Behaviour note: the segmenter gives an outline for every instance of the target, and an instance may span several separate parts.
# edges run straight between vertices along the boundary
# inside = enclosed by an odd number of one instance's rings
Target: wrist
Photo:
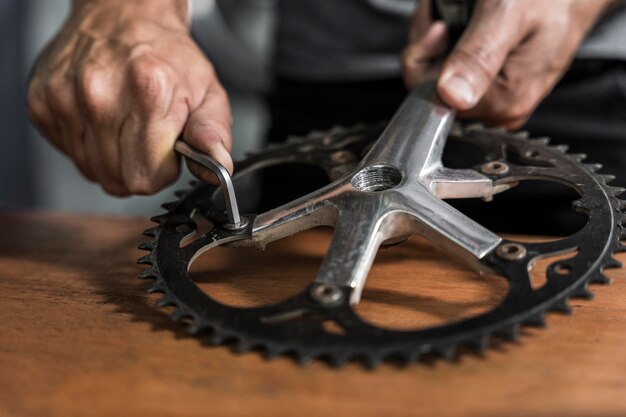
[[[188,31],[190,26],[189,11],[189,0],[184,0],[72,0],[71,16],[78,16],[81,20],[90,15],[104,16],[115,19],[115,21],[141,20],[153,20],[158,21],[161,25],[173,30],[181,30]]]

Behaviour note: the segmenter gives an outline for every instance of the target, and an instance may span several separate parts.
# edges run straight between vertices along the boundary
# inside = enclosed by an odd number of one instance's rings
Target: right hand
[[[176,180],[180,170],[180,161],[172,147],[181,134],[185,142],[213,156],[232,173],[232,162],[229,152],[232,144],[230,107],[226,93],[217,79],[213,68],[189,34],[186,0],[163,1],[143,0],[75,0],[71,15],[61,30],[40,56],[29,85],[28,98],[29,115],[43,134],[59,149],[70,156],[84,176],[99,183],[107,193],[118,196],[155,193]],[[190,164],[193,173],[210,181],[214,178],[196,165]]]
[[[431,1],[421,1],[414,18],[409,43],[403,58],[404,79],[409,88],[436,75],[438,79],[437,90],[443,101],[458,111],[459,118],[479,119],[489,125],[502,126],[512,130],[522,128],[541,101],[546,97],[568,69],[581,43],[599,18],[616,4],[615,0],[523,0],[518,1],[488,0],[478,0],[468,26],[448,57],[440,59],[447,49],[447,30],[444,22],[431,22]]]

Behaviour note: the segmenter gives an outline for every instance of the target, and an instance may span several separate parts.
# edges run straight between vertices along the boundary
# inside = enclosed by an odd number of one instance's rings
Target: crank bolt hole
[[[312,299],[317,302],[321,304],[333,304],[337,303],[342,300],[343,295],[342,291],[334,285],[328,284],[318,284],[312,288],[310,294]]]
[[[481,171],[485,174],[490,175],[503,175],[508,173],[510,169],[506,163],[498,161],[492,161],[494,162],[489,162],[485,164],[481,167]]]
[[[367,192],[375,192],[384,191],[395,187],[401,183],[403,177],[400,170],[392,166],[386,165],[374,165],[363,169],[354,176],[352,180],[352,184],[356,189]]]
[[[525,247],[519,244],[515,243],[506,243],[499,246],[496,251],[497,256],[503,259],[511,261],[515,261],[523,259],[526,255],[527,251]]]

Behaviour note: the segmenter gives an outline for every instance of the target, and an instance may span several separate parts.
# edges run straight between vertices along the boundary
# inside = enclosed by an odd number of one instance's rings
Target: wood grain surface
[[[572,301],[573,316],[549,314],[547,329],[525,328],[518,343],[495,342],[483,357],[465,351],[454,362],[436,361],[403,367],[387,363],[372,371],[355,362],[337,370],[320,361],[302,367],[286,357],[268,361],[259,353],[236,354],[228,347],[205,346],[187,334],[181,324],[169,322],[166,311],[153,307],[154,299],[143,292],[146,283],[135,278],[142,267],[135,265],[142,230],[151,224],[139,219],[40,214],[1,214],[0,279],[0,416],[349,416],[626,416],[626,271],[612,270],[613,286],[593,286],[594,301]],[[359,313],[372,322],[395,328],[417,328],[473,315],[498,303],[507,288],[502,278],[478,276],[416,238],[404,244],[381,252],[373,269]],[[210,251],[194,265],[193,271],[202,288],[220,301],[234,305],[257,305],[280,300],[301,290],[314,276],[328,241],[328,231],[316,229],[273,245],[263,252],[226,248]]]

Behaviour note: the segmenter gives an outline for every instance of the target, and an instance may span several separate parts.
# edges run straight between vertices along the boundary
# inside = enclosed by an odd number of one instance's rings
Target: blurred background
[[[70,160],[56,150],[38,134],[26,116],[26,92],[29,72],[38,54],[62,24],[68,13],[71,0],[0,0],[0,110],[0,125],[3,145],[0,154],[0,210],[16,210],[27,209],[103,213],[118,213],[142,215],[154,214],[162,202],[172,200],[172,191],[184,187],[192,177],[185,170],[177,184],[155,196],[149,197],[113,198],[104,193],[99,186],[89,182],[83,178]],[[261,95],[268,88],[272,71],[268,64],[272,51],[271,41],[275,18],[275,0],[194,0],[192,32],[205,41],[200,43],[216,66],[222,82],[229,92],[233,109],[235,143],[233,153],[235,158],[240,158],[247,150],[259,148],[270,121]]]

